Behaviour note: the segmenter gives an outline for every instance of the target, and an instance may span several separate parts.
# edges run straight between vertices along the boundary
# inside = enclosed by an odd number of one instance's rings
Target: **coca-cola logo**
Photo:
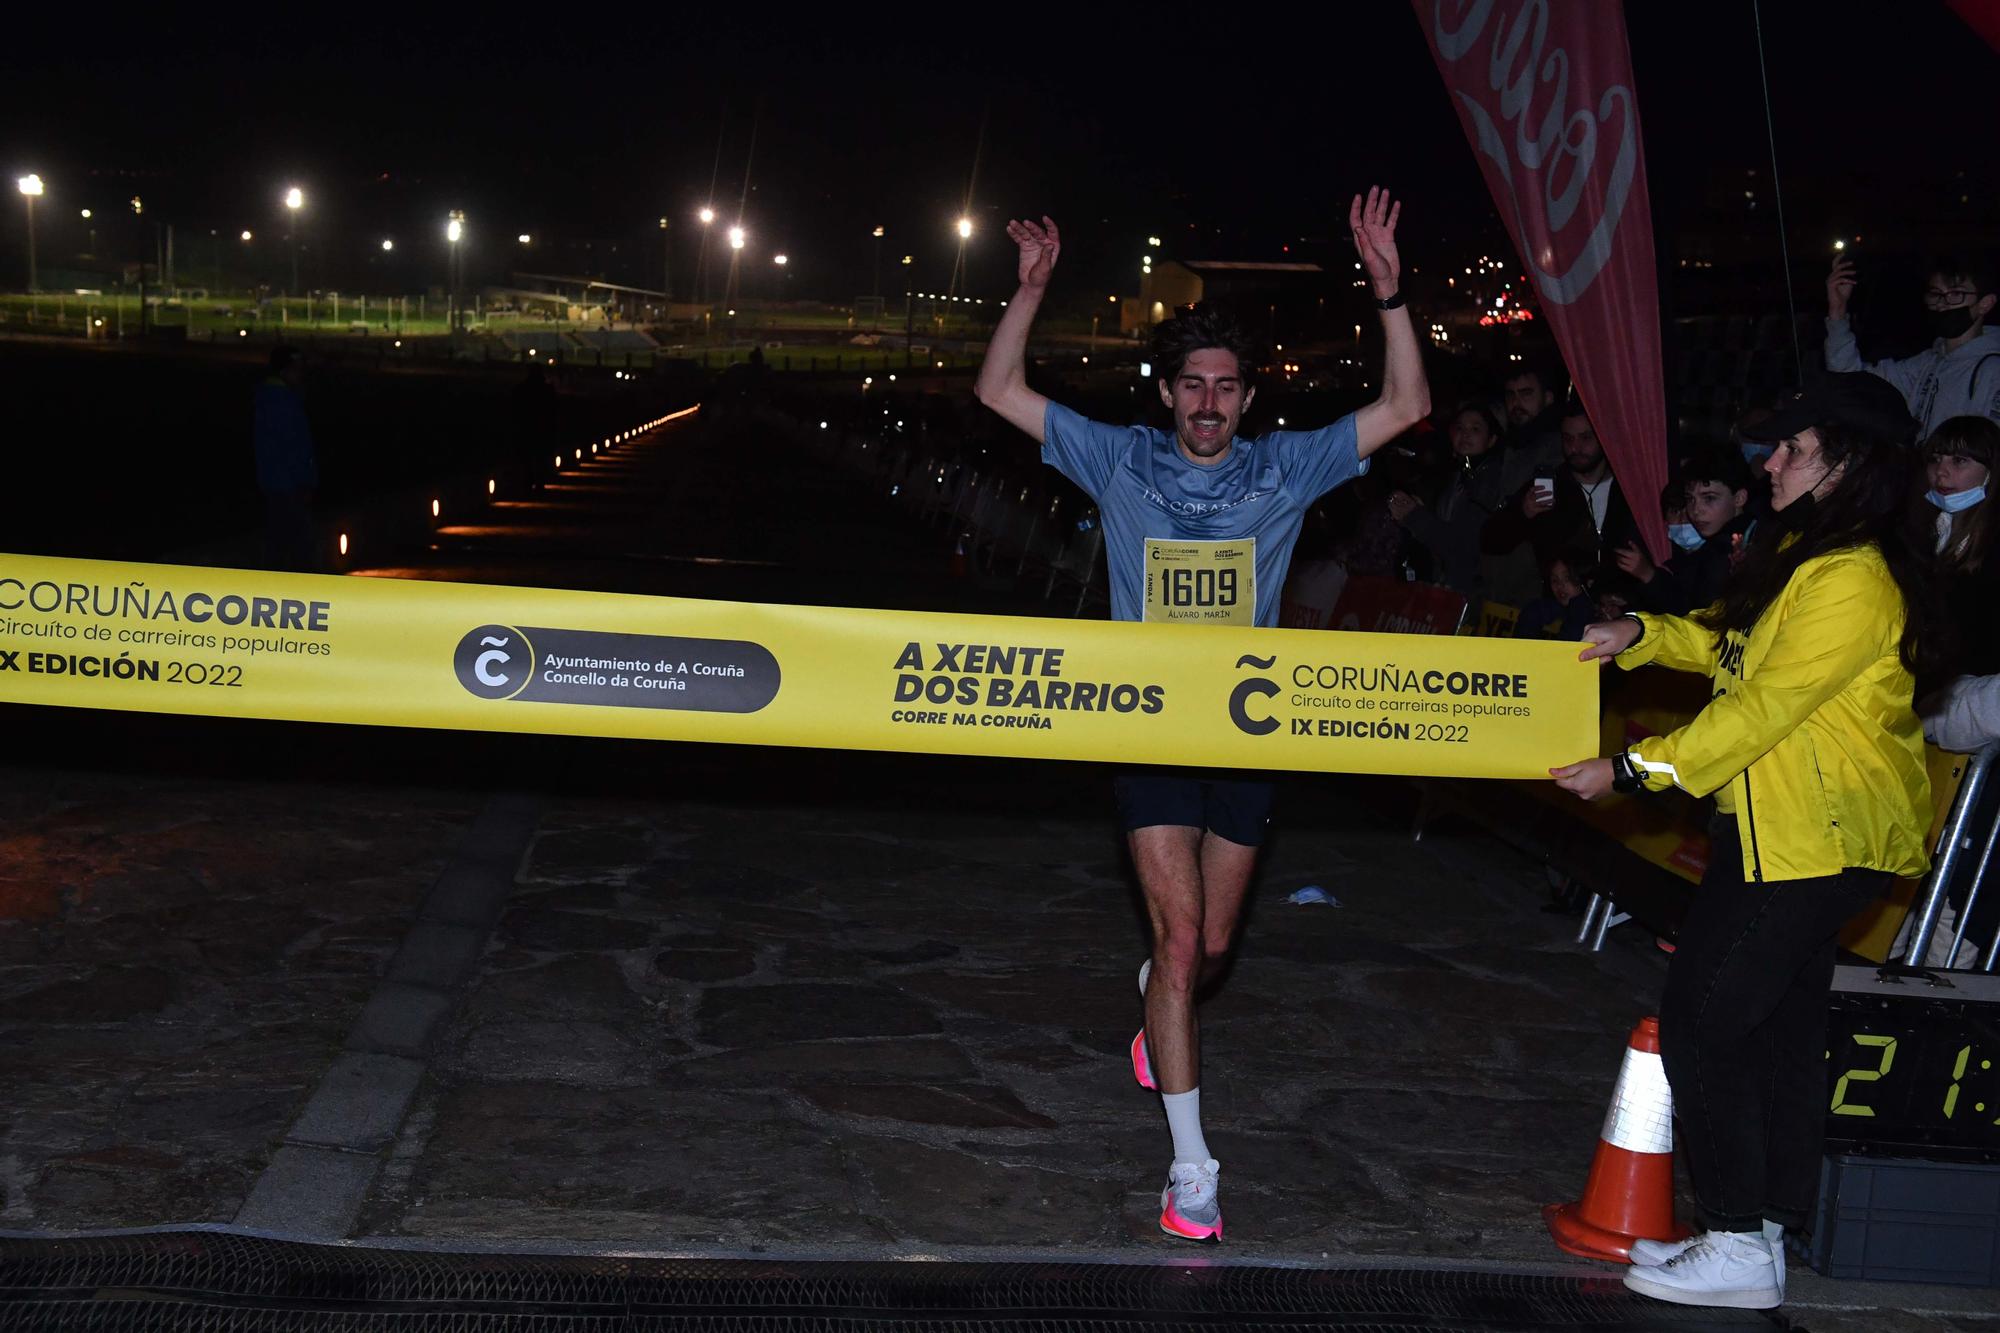
[[[1623,82],[1606,87],[1592,106],[1571,107],[1572,60],[1565,47],[1549,44],[1549,0],[1526,0],[1510,11],[1495,0],[1433,0],[1431,26],[1441,67],[1472,127],[1477,151],[1495,165],[1543,302],[1566,305],[1582,297],[1612,257],[1621,218],[1639,176],[1640,150],[1634,93]],[[1567,232],[1573,220],[1588,225],[1579,238]],[[1486,54],[1483,80],[1476,65],[1480,49]],[[1575,0],[1573,8],[1584,9],[1590,0]],[[1537,213],[1543,225],[1528,225]]]

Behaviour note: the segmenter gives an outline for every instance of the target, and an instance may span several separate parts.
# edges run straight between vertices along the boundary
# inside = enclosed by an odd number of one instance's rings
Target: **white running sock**
[[[1163,1094],[1162,1098],[1173,1139],[1175,1163],[1203,1165],[1211,1159],[1201,1128],[1199,1106],[1199,1088],[1181,1094]]]

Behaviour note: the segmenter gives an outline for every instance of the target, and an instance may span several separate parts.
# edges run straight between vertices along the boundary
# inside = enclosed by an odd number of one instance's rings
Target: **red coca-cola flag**
[[[1655,561],[1669,550],[1658,499],[1667,476],[1666,415],[1654,246],[1639,119],[1622,5],[1609,0],[1412,0],[1426,39],[1586,409]]]
[[[2000,0],[1947,0],[1948,7],[1964,22],[1983,38],[1996,52],[2000,52]]]

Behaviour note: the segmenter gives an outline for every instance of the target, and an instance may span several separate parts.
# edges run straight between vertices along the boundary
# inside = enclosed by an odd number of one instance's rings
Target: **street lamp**
[[[947,300],[955,298],[958,292],[958,285],[964,270],[966,243],[973,234],[973,224],[969,217],[962,216],[957,220],[955,229],[959,239],[958,249],[951,280],[947,294]]]
[[[775,265],[782,267],[788,265],[788,254],[780,253],[773,256],[773,261]]]
[[[296,240],[296,218],[304,203],[304,196],[301,188],[294,186],[288,189],[284,197],[284,205],[288,211],[291,219],[288,225],[288,239],[291,250],[291,294],[295,294],[298,287],[298,256]]]
[[[244,229],[240,234],[240,241],[247,243],[253,240],[253,233],[248,229]]]
[[[663,323],[674,316],[674,235],[674,230],[665,218],[660,218],[660,316]]]
[[[521,233],[517,235],[517,242],[524,246],[530,245],[532,240],[531,234],[527,233]]]
[[[385,252],[393,251],[394,247],[394,241],[390,238],[384,238],[381,242],[381,249]]]
[[[445,233],[448,244],[448,276],[450,288],[450,315],[449,330],[454,336],[458,333],[460,325],[460,289],[462,265],[460,246],[464,233],[464,213],[458,209],[449,213]]]
[[[17,179],[17,187],[24,198],[27,216],[28,260],[28,289],[31,294],[37,290],[37,281],[34,242],[34,200],[44,194],[44,183],[38,174],[32,173]]]
[[[747,243],[747,231],[740,221],[727,228],[726,236],[730,249],[729,264],[724,284],[723,301],[725,305],[735,303],[740,295],[738,285],[742,253]],[[735,315],[733,309],[729,315]]]
[[[704,298],[707,266],[706,253],[710,235],[710,227],[716,216],[712,207],[704,205],[698,212],[697,217],[702,226],[702,232],[698,252],[693,297],[696,304],[701,304]]]

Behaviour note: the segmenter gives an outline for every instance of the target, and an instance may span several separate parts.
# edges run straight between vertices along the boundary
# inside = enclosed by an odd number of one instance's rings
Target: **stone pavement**
[[[0,1227],[74,1229],[170,1220],[229,1221],[301,1100],[331,1060],[449,848],[448,831],[471,816],[477,798],[438,790],[111,775],[10,766],[0,779],[0,1114]]]
[[[1154,1224],[1167,1144],[1156,1098],[1133,1085],[1125,1052],[1140,1015],[1132,974],[1145,950],[1141,916],[1096,783],[1077,772],[1073,811],[1035,815],[931,800],[914,809],[867,805],[569,805],[545,818],[513,905],[434,1064],[435,1077],[397,1150],[396,1182],[374,1200],[367,1230],[404,1233],[626,1238],[740,1247],[769,1242],[1164,1246]],[[1232,1234],[1270,1253],[1466,1253],[1547,1259],[1536,1205],[1573,1192],[1582,1164],[1574,1155],[1521,1151],[1543,1135],[1592,1143],[1631,1015],[1645,1012],[1646,981],[1618,977],[1571,947],[1520,886],[1447,837],[1412,851],[1407,833],[1325,784],[1297,793],[1300,809],[1263,877],[1247,947],[1205,1012],[1204,1117],[1224,1170]],[[1283,896],[1308,882],[1325,886],[1343,905],[1294,907]]]
[[[1090,766],[749,752],[688,747],[674,772],[616,778],[642,795],[560,793],[548,807],[478,970],[432,1049],[414,1107],[389,1149],[354,1234],[446,1240],[596,1242],[678,1250],[916,1253],[967,1246],[1065,1253],[1187,1255],[1153,1227],[1168,1143],[1156,1098],[1132,1084],[1124,1049],[1137,1024],[1142,925],[1119,845],[1107,828],[1102,770]],[[1386,1255],[1558,1264],[1538,1211],[1580,1187],[1631,1017],[1647,1011],[1660,964],[1642,940],[1589,956],[1569,943],[1569,920],[1540,912],[1540,871],[1480,832],[1445,824],[1410,842],[1404,792],[1352,780],[1308,778],[1288,782],[1283,830],[1259,879],[1241,957],[1205,1008],[1204,1118],[1223,1168],[1232,1257],[1317,1260]],[[354,1019],[478,796],[339,784],[242,784],[125,774],[46,779],[0,771],[10,825],[34,839],[13,869],[62,874],[78,902],[60,922],[0,924],[0,1036],[9,1050],[0,1227],[49,1231],[230,1219]],[[1821,1282],[1802,1274],[1799,1298],[1863,1304],[1898,1289]],[[1846,1324],[1816,1313],[1812,1327],[1968,1328],[1945,1318]],[[1313,883],[1341,905],[1294,907],[1285,896]],[[1942,1309],[1984,1309],[1986,1293],[1942,1293]]]

